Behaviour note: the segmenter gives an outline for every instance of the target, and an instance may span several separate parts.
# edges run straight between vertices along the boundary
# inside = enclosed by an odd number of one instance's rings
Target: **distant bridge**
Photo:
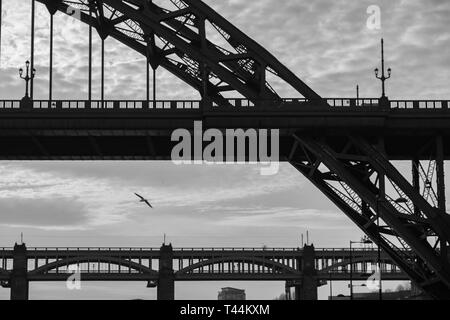
[[[317,288],[329,281],[366,281],[374,272],[373,265],[377,263],[377,249],[315,249],[312,245],[301,248],[284,249],[216,248],[177,249],[165,245],[160,249],[148,248],[28,248],[24,245],[16,245],[15,248],[0,248],[0,280],[4,287],[11,288],[11,299],[28,299],[28,282],[66,281],[73,273],[69,267],[76,266],[81,276],[81,281],[138,281],[147,282],[150,287],[157,287],[158,299],[165,300],[174,299],[174,283],[180,281],[285,281],[287,286],[296,288],[296,299],[317,300]],[[382,277],[383,281],[400,280],[408,280],[408,276],[397,267],[387,255],[382,254]]]
[[[268,51],[200,0],[168,0],[155,2],[144,0],[31,0],[30,61],[26,66],[25,95],[20,101],[14,98],[0,102],[0,160],[169,160],[173,144],[170,137],[174,129],[193,129],[193,121],[203,121],[204,129],[280,129],[280,159],[289,163],[301,173],[393,260],[419,287],[436,299],[450,299],[450,217],[447,213],[445,191],[445,161],[450,159],[450,119],[449,100],[444,98],[434,101],[390,100],[385,94],[384,51],[382,55],[382,96],[378,99],[335,98],[331,99],[321,97]],[[90,28],[86,32],[88,75],[86,81],[87,97],[80,101],[55,100],[53,96],[53,17],[58,12],[76,18]],[[146,70],[146,101],[108,101],[105,97],[105,41],[111,37],[144,57]],[[33,77],[35,65],[35,3],[40,3],[48,9],[50,23],[49,78],[48,100],[36,101]],[[202,101],[156,101],[156,69],[163,68],[197,91]],[[93,32],[95,28],[101,40],[101,83],[99,100],[93,99]],[[409,161],[412,175],[409,179],[392,164],[395,160]],[[293,89],[302,99],[283,99],[279,86]],[[153,70],[153,100],[150,96],[150,66]],[[245,99],[228,99],[229,95]],[[127,91],[128,83],[121,88]],[[289,269],[281,268],[287,274]]]

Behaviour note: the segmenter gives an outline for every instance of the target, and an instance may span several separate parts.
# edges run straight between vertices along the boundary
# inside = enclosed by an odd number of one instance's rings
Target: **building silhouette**
[[[241,301],[246,300],[246,295],[245,290],[227,287],[228,288],[222,288],[218,295],[218,300],[223,300],[234,301],[238,300]]]

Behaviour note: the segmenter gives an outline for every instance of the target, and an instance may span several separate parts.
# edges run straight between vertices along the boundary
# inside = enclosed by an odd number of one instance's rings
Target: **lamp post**
[[[382,98],[386,98],[385,83],[385,81],[391,78],[392,69],[390,68],[387,69],[387,71],[388,75],[386,77],[385,72],[385,68],[384,49],[384,39],[381,39],[381,68],[382,68],[381,72],[381,76],[379,76],[379,71],[381,71],[377,68],[373,71],[375,71],[375,75],[377,79],[381,80],[382,84]]]
[[[37,71],[33,68],[30,73],[30,62],[28,61],[27,60],[25,64],[26,68],[26,72],[25,76],[24,73],[23,67],[19,69],[19,74],[20,78],[24,80],[26,85],[25,91],[25,95],[22,99],[21,102],[21,106],[26,107],[30,107],[32,106],[32,102],[29,93],[29,83],[35,76],[36,72]]]
[[[388,108],[389,106],[389,101],[386,95],[385,85],[385,81],[391,78],[392,69],[390,68],[387,69],[387,73],[388,75],[386,77],[385,69],[384,48],[384,39],[381,39],[381,68],[382,68],[381,72],[381,76],[379,76],[380,70],[377,68],[374,70],[376,78],[382,81],[382,95],[380,99],[380,106],[384,108]]]
[[[24,69],[22,68],[19,69],[19,75],[26,83],[25,98],[29,98],[29,82],[33,79],[34,79],[36,71],[33,67],[33,69],[30,75],[30,62],[28,61],[27,60],[25,64],[26,66],[26,74],[27,75],[23,76]]]
[[[359,106],[360,92],[360,88],[358,84],[356,87],[356,105]]]
[[[353,249],[353,244],[370,244],[374,243],[369,239],[367,238],[363,238],[359,241],[350,241],[350,286],[349,284],[350,290],[350,300],[353,300],[353,288],[355,287],[353,284],[353,253],[352,255]]]

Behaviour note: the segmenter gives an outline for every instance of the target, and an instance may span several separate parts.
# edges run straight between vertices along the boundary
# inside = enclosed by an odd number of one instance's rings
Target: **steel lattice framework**
[[[200,92],[202,97],[224,104],[223,93],[233,91],[251,100],[280,99],[279,95],[267,79],[267,73],[271,73],[292,87],[307,99],[321,99],[317,94],[265,49],[247,36],[203,2],[196,0],[180,0],[160,1],[164,6],[156,4],[157,1],[141,0],[37,0],[47,6],[51,13],[58,11],[75,16],[74,12],[80,13],[77,17],[83,22],[96,28],[101,38],[105,39],[110,36],[147,57],[151,66],[155,69],[161,66]]]
[[[397,265],[428,293],[436,298],[450,299],[450,267],[447,249],[450,242],[450,220],[445,208],[444,161],[444,144],[440,131],[446,131],[442,126],[430,129],[431,143],[418,152],[413,160],[413,183],[409,182],[393,165],[383,145],[385,133],[381,132],[359,135],[357,130],[348,129],[345,134],[317,132],[317,128],[308,132],[299,131],[291,138],[292,133],[302,127],[290,121],[289,139],[293,144],[289,161],[329,198],[389,255]],[[128,0],[36,0],[46,5],[52,15],[58,11],[68,14],[81,13],[77,17],[84,23],[96,28],[101,38],[111,37],[145,56],[153,69],[161,67],[167,70],[200,92],[204,100],[216,103],[224,107],[230,106],[230,101],[225,97],[227,92],[236,92],[250,101],[268,100],[274,106],[282,100],[269,79],[272,73],[318,107],[326,103],[318,95],[267,51],[239,30],[208,6],[199,0],[166,1]],[[424,167],[422,151],[430,161],[429,167]],[[442,110],[448,110],[449,101],[441,101]],[[36,140],[36,144],[45,152],[45,148]],[[436,149],[430,153],[426,148]],[[403,202],[395,201],[398,196]]]
[[[332,138],[319,138],[295,135],[295,141],[290,158],[291,164],[302,173],[335,204],[375,242],[379,244],[413,280],[433,296],[449,299],[450,271],[446,246],[450,238],[450,220],[448,214],[432,205],[433,198],[427,202],[431,181],[426,178],[423,192],[409,183],[388,159],[378,141],[372,143],[358,136],[348,136],[345,143],[332,143]],[[396,202],[395,197],[401,197],[402,203]],[[378,222],[378,215],[382,222]]]

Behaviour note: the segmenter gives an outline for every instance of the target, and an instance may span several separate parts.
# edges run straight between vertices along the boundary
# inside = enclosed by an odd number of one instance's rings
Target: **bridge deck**
[[[173,250],[172,257],[176,281],[295,281],[301,277],[300,262],[303,257],[304,250],[297,248],[181,248]],[[83,248],[27,248],[26,254],[28,262],[28,281],[66,281],[68,274],[68,265],[78,265],[84,281],[156,281],[158,277],[158,261],[160,257],[160,248]],[[315,249],[315,265],[317,272],[317,279],[324,281],[331,279],[336,281],[349,279],[350,275],[349,263],[351,255],[353,263],[353,280],[366,280],[372,273],[372,264],[376,261],[378,251],[371,249],[322,249]],[[0,248],[0,280],[7,281],[10,275],[14,253],[13,248]],[[400,269],[393,265],[389,257],[383,253],[383,280],[408,280],[407,276]]]
[[[195,121],[202,121],[204,130],[211,128],[226,129],[247,128],[264,129],[280,129],[280,160],[286,161],[293,146],[292,133],[333,137],[335,144],[343,143],[345,135],[355,134],[376,140],[384,137],[386,152],[392,160],[409,160],[417,154],[418,148],[426,144],[438,134],[443,135],[445,159],[450,160],[450,120],[449,101],[390,101],[390,108],[381,108],[375,99],[360,99],[330,99],[328,105],[307,101],[288,99],[278,102],[262,102],[253,106],[248,100],[233,99],[231,107],[214,106],[196,101],[156,101],[156,108],[150,107],[144,101],[105,101],[104,108],[99,108],[99,102],[73,101],[58,101],[54,102],[36,101],[33,109],[20,108],[19,101],[0,101],[0,159],[13,160],[170,160],[174,143],[169,140],[173,130],[180,128],[192,130]],[[425,151],[420,156],[428,160],[430,155]]]

